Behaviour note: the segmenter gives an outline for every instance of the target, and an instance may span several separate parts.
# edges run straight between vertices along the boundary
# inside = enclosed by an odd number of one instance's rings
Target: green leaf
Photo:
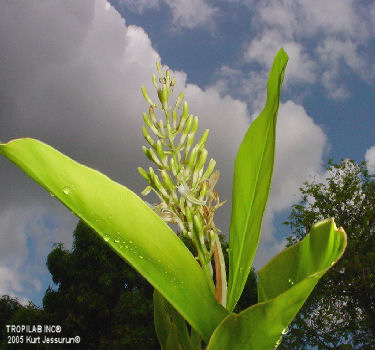
[[[179,348],[182,350],[192,350],[192,345],[185,320],[183,318],[155,289],[154,294],[154,323],[159,342],[163,350],[171,349],[173,350]]]
[[[295,245],[286,249],[276,256],[258,272],[258,287],[259,303],[237,314],[231,314],[217,327],[212,336],[207,350],[218,350],[222,349],[243,350],[273,349],[281,339],[282,333],[286,331],[288,326],[304,303],[318,281],[324,274],[342,255],[346,246],[346,235],[343,229],[337,229],[332,218],[315,224],[309,234],[301,241]]]
[[[113,181],[99,172],[78,163],[49,146],[37,140],[27,138],[14,140],[6,144],[0,144],[0,153],[13,162],[34,180],[57,198],[75,214],[89,225],[123,258],[148,280],[178,311],[196,330],[207,341],[219,322],[227,315],[227,311],[216,301],[205,276],[200,266],[183,243],[169,227],[134,193],[125,187]]]
[[[288,57],[284,50],[281,48],[274,60],[267,86],[267,99],[266,104],[262,112],[250,126],[239,149],[236,159],[234,171],[232,209],[229,237],[229,279],[227,309],[232,311],[241,295],[249,273],[255,254],[260,236],[262,219],[270,189],[274,158],[276,122],[282,83]]]

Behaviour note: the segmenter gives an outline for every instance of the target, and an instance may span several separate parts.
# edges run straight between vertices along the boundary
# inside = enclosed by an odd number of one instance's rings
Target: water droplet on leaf
[[[289,284],[294,285],[294,281],[290,278],[288,280]]]
[[[107,234],[106,233],[103,237],[104,241],[108,242],[110,238],[111,237]]]
[[[71,189],[67,186],[64,186],[63,189],[63,193],[65,194],[69,194],[70,190]]]
[[[289,330],[287,326],[286,328],[283,329],[282,333],[283,335],[287,334]]]

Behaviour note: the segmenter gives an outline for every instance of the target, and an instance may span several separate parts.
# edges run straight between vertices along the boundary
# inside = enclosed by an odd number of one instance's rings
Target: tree
[[[80,335],[81,341],[80,349],[159,349],[153,326],[153,306],[152,301],[153,287],[137,273],[105,244],[103,240],[89,227],[80,220],[74,233],[73,248],[71,252],[64,249],[62,244],[58,244],[48,256],[47,265],[54,281],[58,286],[57,290],[49,288],[46,292],[43,302],[45,311],[51,315],[55,322],[60,322],[64,332],[70,336]]]
[[[292,234],[288,239],[288,245],[292,245],[302,239],[316,221],[334,216],[336,225],[344,228],[348,236],[348,245],[343,257],[339,261],[319,282],[302,309],[289,328],[289,332],[284,338],[280,349],[305,349],[309,348],[326,349],[348,349],[352,347],[356,349],[375,349],[375,272],[374,268],[375,254],[375,176],[368,173],[365,162],[358,164],[352,160],[343,160],[337,164],[330,160],[327,167],[327,175],[325,180],[306,182],[300,190],[302,195],[302,201],[294,206],[286,224],[290,226]]]

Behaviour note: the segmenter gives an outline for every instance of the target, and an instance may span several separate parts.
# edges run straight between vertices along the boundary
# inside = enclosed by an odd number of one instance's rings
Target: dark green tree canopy
[[[334,217],[338,227],[343,226],[348,236],[348,245],[343,257],[320,281],[301,311],[292,324],[280,347],[286,349],[304,349],[308,348],[329,349],[345,348],[345,344],[350,344],[356,349],[375,349],[375,271],[374,267],[375,257],[375,176],[369,174],[365,163],[359,164],[352,160],[343,160],[336,165],[330,160],[327,167],[326,179],[307,181],[300,190],[302,197],[302,201],[294,206],[286,224],[291,228],[292,234],[288,239],[290,245],[301,240],[316,221],[327,218]]]

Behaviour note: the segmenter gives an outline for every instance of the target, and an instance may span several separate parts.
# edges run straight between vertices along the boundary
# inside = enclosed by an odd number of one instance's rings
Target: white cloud
[[[372,147],[366,150],[365,156],[365,160],[367,163],[367,167],[369,172],[373,174],[375,174],[375,146],[372,146]]]
[[[142,14],[145,10],[154,9],[159,7],[159,0],[119,0],[119,4],[120,3],[126,6],[133,11]]]
[[[207,26],[211,29],[213,29],[214,22],[214,18],[218,13],[219,10],[216,8],[207,4],[204,0],[164,0],[171,10],[173,15],[173,22],[176,28],[180,27],[192,29],[193,28]]]
[[[326,1],[322,0],[297,2],[292,0],[286,0],[278,1],[274,0],[265,2],[257,1],[244,2],[251,9],[253,26],[256,30],[256,37],[247,44],[244,56],[248,62],[257,62],[268,67],[279,47],[283,46],[290,56],[287,78],[290,83],[313,83],[321,81],[329,96],[334,99],[342,99],[348,97],[349,93],[343,83],[341,76],[351,74],[357,75],[366,82],[372,82],[375,76],[371,68],[371,59],[364,54],[362,49],[367,45],[369,40],[375,35],[375,27],[372,23],[373,19],[369,14],[373,9],[368,5],[358,3],[352,0],[342,0]]]
[[[176,29],[186,28],[191,29],[199,27],[207,27],[212,30],[214,27],[214,20],[219,12],[218,8],[211,5],[204,0],[120,0],[119,2],[127,7],[131,10],[141,14],[146,10],[158,8],[163,3],[169,7],[172,17],[173,28]]]

